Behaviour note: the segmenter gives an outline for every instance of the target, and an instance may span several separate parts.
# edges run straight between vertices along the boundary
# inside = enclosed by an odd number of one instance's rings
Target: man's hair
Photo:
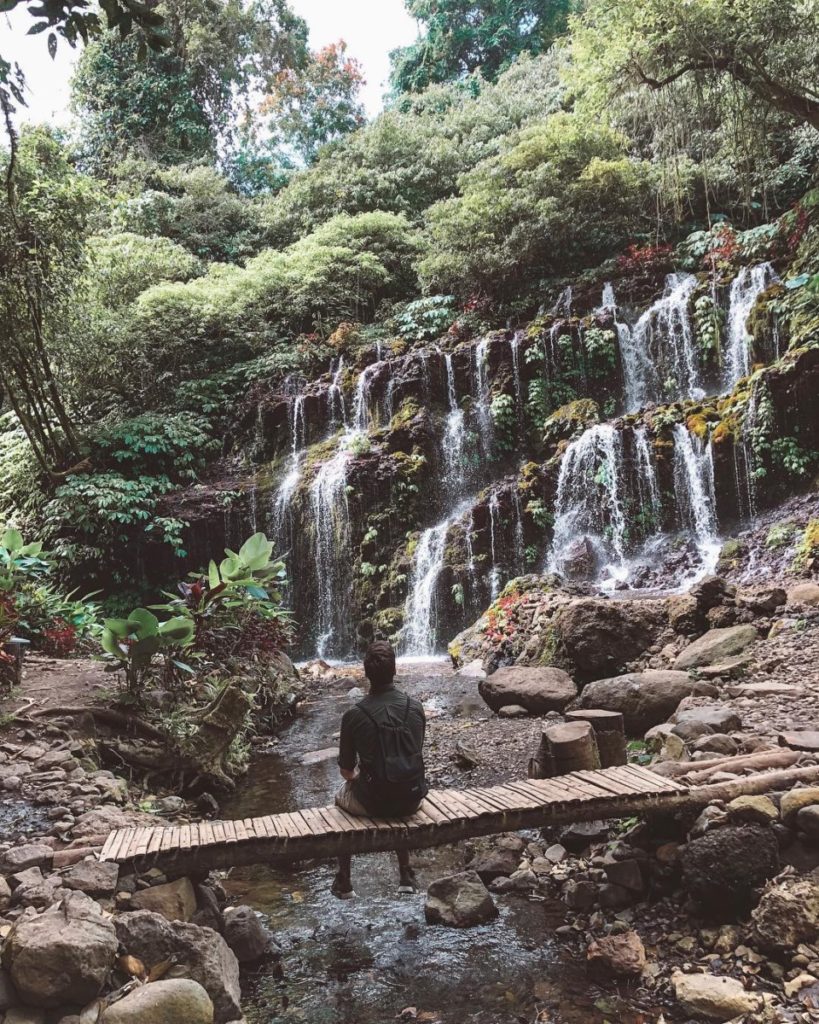
[[[367,647],[364,659],[364,666],[365,674],[373,687],[377,689],[384,688],[391,684],[396,672],[396,662],[394,650],[389,642],[384,640],[376,640]]]

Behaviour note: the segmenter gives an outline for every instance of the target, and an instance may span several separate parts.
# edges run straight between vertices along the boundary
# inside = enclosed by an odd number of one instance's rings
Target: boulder
[[[34,867],[47,869],[51,864],[53,856],[53,850],[48,846],[37,844],[26,844],[13,847],[0,856],[0,872],[4,875],[12,875]]]
[[[3,1020],[3,1024],[46,1024],[46,1015],[44,1010],[27,1007],[14,1007],[8,1010]],[[77,1017],[78,1024],[80,1023]]]
[[[724,705],[715,704],[702,706],[675,713],[673,720],[672,732],[686,742],[690,742],[704,735],[718,733],[723,734],[742,729],[741,720],[734,710]]]
[[[143,910],[124,914],[115,918],[116,936],[128,953],[139,958],[150,967],[172,956],[186,968],[191,978],[204,987],[213,1002],[215,1024],[223,1024],[241,1017],[241,998],[238,960],[221,935],[209,928],[202,928],[189,923],[171,922],[159,914]]]
[[[597,556],[593,545],[587,536],[574,540],[561,555],[561,567],[565,576],[574,580],[588,580],[593,578],[597,569]]]
[[[598,901],[599,887],[594,881],[580,878],[568,881],[563,890],[563,897],[568,907],[573,910],[584,911],[592,909]]]
[[[620,978],[641,975],[646,965],[645,949],[639,936],[634,930],[620,933],[602,937],[592,942],[587,950],[587,965],[594,976],[604,978],[611,977]]]
[[[814,753],[819,753],[819,730],[799,730],[780,733],[778,739],[779,745],[791,749]]]
[[[676,998],[685,1012],[694,1016],[724,1023],[747,1014],[758,1013],[764,1007],[764,999],[760,994],[748,992],[740,981],[732,978],[701,974],[685,975],[677,972],[672,978]]]
[[[183,877],[172,882],[143,889],[133,895],[131,903],[135,910],[145,910],[158,913],[170,921],[190,921],[197,909],[196,897],[193,886],[189,878]]]
[[[577,688],[569,675],[560,668],[511,666],[499,669],[486,679],[481,681],[478,688],[481,696],[490,708],[497,713],[503,706],[514,705],[523,707],[531,714],[545,714],[551,711],[562,712],[577,695]]]
[[[23,1001],[35,1007],[54,1008],[85,1005],[99,994],[114,960],[117,949],[117,937],[112,922],[104,917],[98,904],[83,893],[75,892],[37,916],[24,915],[14,926],[3,948],[3,963]]]
[[[119,866],[114,863],[98,861],[94,858],[88,858],[70,866],[62,874],[62,885],[66,888],[84,892],[91,896],[110,897],[116,892],[119,873]]]
[[[647,650],[655,641],[667,621],[664,601],[645,600],[639,601],[618,601],[594,598],[584,598],[572,602],[558,611],[552,619],[552,626],[559,640],[561,656],[574,677],[583,682],[610,677]]]
[[[742,605],[759,615],[772,615],[780,607],[786,605],[786,593],[783,589],[776,587],[768,587],[752,593],[742,594],[740,600]]]
[[[753,823],[763,825],[768,825],[778,820],[779,813],[774,803],[767,797],[763,795],[742,795],[729,802],[726,809],[730,822]]]
[[[685,697],[693,694],[716,693],[714,686],[693,680],[686,672],[663,670],[649,670],[642,672],[630,673],[589,683],[582,692],[579,703],[582,708],[596,708],[623,713],[626,732],[630,735],[641,735],[649,729],[666,721]]]
[[[240,964],[257,962],[268,951],[269,939],[255,911],[246,905],[226,909],[224,913],[224,937]]]
[[[724,628],[710,630],[682,650],[675,661],[673,669],[683,671],[714,664],[740,654],[759,637],[754,626],[748,623]]]
[[[689,594],[672,595],[668,600],[668,619],[670,627],[677,633],[687,635],[696,633],[700,627],[700,614],[698,604],[695,598]]]
[[[474,659],[460,668],[457,674],[460,678],[481,680],[485,679],[487,674],[483,666],[481,659]]]
[[[796,822],[797,826],[810,840],[815,841],[819,840],[819,803],[801,808],[798,812],[796,818]]]
[[[810,606],[819,606],[819,584],[809,581],[797,584],[788,590],[787,595],[787,604],[798,604]]]
[[[0,967],[0,1013],[7,1010],[17,1002],[19,998],[15,991],[8,972],[4,969]]]
[[[705,910],[716,916],[725,915],[729,916],[749,909],[756,889],[760,888],[779,871],[778,845],[775,834],[771,830],[755,825],[729,825],[708,832],[704,835],[690,841],[682,850],[681,859],[684,881],[691,895]]]
[[[105,1010],[100,1019],[100,1024],[186,1024],[214,1024],[214,1007],[207,993],[201,985],[194,981],[181,978],[154,982],[137,989]]]
[[[801,944],[815,944],[819,938],[819,870],[805,877],[792,877],[768,887],[751,915],[755,935],[762,948],[775,953],[786,952],[790,954]]]
[[[784,823],[790,825],[795,821],[798,813],[801,809],[819,803],[819,786],[810,786],[812,787],[796,788],[791,790],[783,795],[780,802],[780,813]]]
[[[498,911],[490,894],[475,871],[468,870],[432,882],[428,887],[425,908],[425,919],[430,924],[439,924],[451,927],[464,928],[485,923],[497,917]]]
[[[608,836],[608,824],[604,821],[594,820],[585,822],[577,822],[569,825],[560,833],[560,843],[569,851],[576,854],[580,853],[593,843],[604,841]]]
[[[509,877],[518,869],[521,859],[521,848],[510,842],[504,842],[503,838],[490,848],[479,852],[469,864],[469,869],[476,872],[483,882],[487,885],[496,878],[504,876]]]

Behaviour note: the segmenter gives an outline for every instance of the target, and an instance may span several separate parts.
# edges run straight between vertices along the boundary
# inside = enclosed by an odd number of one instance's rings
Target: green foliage
[[[396,93],[422,91],[434,83],[462,80],[475,71],[491,82],[522,53],[537,54],[545,52],[565,28],[570,6],[569,0],[499,0],[407,0],[408,12],[419,22],[420,36],[417,42],[392,52],[391,85]]]
[[[203,273],[201,262],[184,248],[166,238],[149,238],[129,232],[95,237],[89,241],[88,249],[91,261],[89,280],[90,298],[112,311],[133,302],[144,289],[161,282],[186,281]]]
[[[617,338],[614,330],[591,327],[583,332],[582,339],[588,363],[588,376],[593,379],[607,379],[617,365]]]
[[[254,0],[232,3],[209,3],[204,0],[162,0],[157,9],[165,19],[170,46],[161,52],[148,54],[138,61],[139,40],[109,32],[85,49],[72,83],[74,105],[81,117],[85,158],[100,171],[110,169],[129,154],[139,153],[166,165],[215,155],[220,142],[230,141],[240,101],[265,89],[283,71],[305,61],[307,27],[303,20],[294,15],[285,0]]]
[[[348,56],[346,43],[342,39],[312,54],[297,68],[286,69],[274,79],[271,89],[262,106],[263,111],[271,116],[270,126],[273,145],[287,152],[292,152],[304,163],[312,162],[322,146],[362,126],[365,120],[364,111],[359,95],[364,79],[362,65],[356,60]]]
[[[397,305],[394,309],[389,322],[399,336],[414,341],[434,340],[444,335],[458,316],[454,296],[436,295]]]
[[[514,397],[503,392],[493,397],[490,407],[490,411],[494,428],[495,441],[502,450],[510,451],[514,449],[517,422]]]
[[[776,523],[771,527],[766,536],[765,541],[765,546],[770,549],[775,550],[788,546],[793,540],[799,531],[796,525],[790,522]]]
[[[553,513],[547,508],[542,499],[539,498],[530,500],[527,504],[526,510],[537,527],[542,530],[550,528],[553,524]]]
[[[418,266],[424,288],[467,296],[473,293],[514,296],[524,284],[551,273],[562,273],[598,262],[624,245],[653,194],[650,165],[627,158],[626,138],[601,124],[591,124],[574,115],[561,113],[525,130],[496,157],[490,157],[461,179],[461,195],[438,203],[427,211],[426,252]]]
[[[720,342],[726,315],[724,310],[714,302],[714,298],[710,292],[705,292],[697,297],[694,303],[693,314],[697,340],[705,360],[716,363],[720,362]]]
[[[452,585],[451,590],[451,594],[454,602],[458,607],[463,608],[465,601],[465,596],[463,584],[459,582]]]
[[[165,664],[167,676],[174,669],[186,671],[179,659],[183,649],[193,641],[194,625],[188,618],[174,617],[161,623],[152,612],[144,608],[136,608],[124,619],[106,619],[100,638],[101,647],[108,657],[110,670],[123,672],[127,691],[131,697],[140,698],[152,673],[154,658],[160,654]]]
[[[795,437],[781,436],[773,440],[771,446],[771,454],[774,465],[781,467],[787,475],[797,478],[805,478],[819,462],[819,452],[804,449]]]
[[[166,414],[146,413],[141,416],[118,423],[99,432],[94,439],[98,452],[97,461],[126,468],[136,475],[164,476],[177,481],[193,480],[205,464],[207,458],[218,452],[220,445],[210,434],[208,421],[204,417],[187,414]]]

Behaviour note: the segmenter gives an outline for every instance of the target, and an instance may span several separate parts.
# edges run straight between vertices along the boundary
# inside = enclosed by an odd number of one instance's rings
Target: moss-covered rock
[[[598,404],[590,399],[578,399],[562,406],[553,412],[545,421],[543,433],[544,444],[554,446],[560,441],[569,439],[589,426],[599,422],[600,418],[600,410]]]

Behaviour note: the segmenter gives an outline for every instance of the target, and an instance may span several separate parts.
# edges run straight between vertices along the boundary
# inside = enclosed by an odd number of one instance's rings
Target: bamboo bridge
[[[726,782],[687,786],[642,767],[631,765],[571,773],[546,780],[527,780],[484,788],[432,790],[414,815],[400,819],[376,819],[352,816],[335,806],[318,807],[260,817],[169,826],[126,828],[111,832],[102,849],[99,859],[142,869],[152,867],[193,873],[259,863],[282,863],[335,857],[340,854],[361,854],[438,846],[468,838],[581,821],[664,813],[747,794],[765,792],[819,779],[819,767],[815,765],[754,774]]]

